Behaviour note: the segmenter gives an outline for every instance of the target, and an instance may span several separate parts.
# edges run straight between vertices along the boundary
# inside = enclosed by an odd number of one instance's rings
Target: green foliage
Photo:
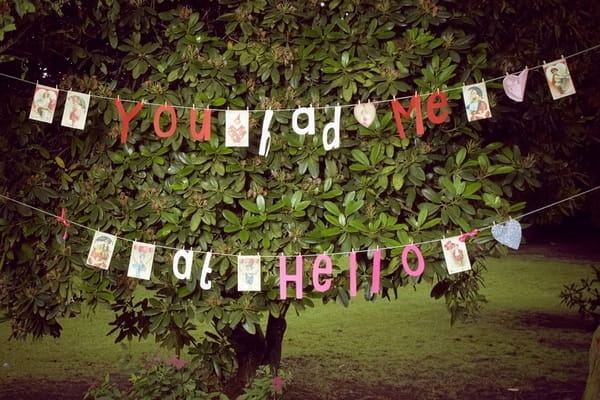
[[[273,374],[268,366],[261,366],[256,372],[256,376],[248,386],[244,388],[244,392],[236,400],[260,400],[281,399],[284,389],[289,381],[290,379],[290,375],[281,369],[275,374]]]
[[[380,105],[374,125],[365,129],[347,111],[341,116],[342,148],[324,151],[321,129],[333,119],[330,105],[457,88],[465,81],[479,81],[490,64],[486,45],[463,28],[471,21],[466,15],[451,11],[452,0],[433,6],[423,2],[335,1],[322,6],[316,1],[271,4],[263,1],[221,1],[205,13],[186,5],[163,2],[151,9],[140,2],[100,2],[92,8],[66,14],[64,29],[69,31],[53,49],[69,62],[53,64],[43,54],[29,61],[32,67],[38,62],[51,71],[29,68],[33,79],[53,79],[64,88],[146,103],[130,123],[127,144],[119,143],[121,121],[112,101],[93,99],[85,133],[27,120],[28,101],[15,84],[8,86],[11,100],[2,104],[2,130],[15,133],[0,137],[0,184],[2,193],[45,210],[67,209],[72,225],[67,242],[61,239],[64,227],[47,216],[8,201],[0,209],[0,269],[4,275],[0,303],[7,320],[14,321],[13,337],[61,333],[57,316],[78,312],[79,301],[110,304],[115,313],[116,341],[151,336],[178,354],[186,348],[219,379],[235,379],[240,370],[280,358],[268,326],[285,318],[288,308],[301,312],[316,300],[350,303],[346,252],[358,249],[358,285],[371,299],[371,261],[366,250],[382,249],[382,297],[394,298],[399,288],[425,282],[435,285],[432,295],[446,298],[452,321],[465,318],[478,309],[481,266],[455,277],[448,275],[437,239],[486,227],[524,208],[524,203],[510,201],[514,192],[537,184],[535,163],[515,146],[509,147],[482,134],[488,122],[469,124],[462,115],[459,90],[448,91],[450,119],[441,125],[427,124],[425,136],[416,138],[413,119],[403,122],[409,137],[401,140],[391,110]],[[269,156],[259,157],[254,139],[249,148],[226,148],[223,139],[224,112],[213,112],[211,141],[195,142],[188,131],[189,109],[178,108],[176,133],[167,138],[156,137],[151,128],[156,103],[202,107],[229,107],[233,109],[277,110],[312,104],[316,109],[317,135],[299,136],[291,128],[291,112],[276,112],[270,128],[272,139]],[[115,234],[122,238],[161,245],[155,257],[152,280],[139,282],[126,277],[129,243],[121,239],[108,272],[84,266],[92,235],[83,226]],[[331,289],[324,293],[314,292],[310,257],[305,257],[302,299],[279,300],[279,265],[276,255],[335,253]],[[199,256],[191,281],[175,280],[171,270],[172,248],[188,248],[213,253],[210,291],[200,287]],[[261,254],[263,262],[262,292],[238,293],[235,254]],[[409,277],[404,270],[399,257],[405,244],[419,243],[427,264],[423,277]],[[487,230],[468,245],[473,259],[500,249]],[[245,360],[242,347],[253,340],[253,351],[265,353]],[[251,116],[252,135],[263,125],[261,111]],[[49,19],[36,15],[31,28],[51,26]],[[193,335],[196,324],[203,324],[204,335]]]
[[[188,399],[193,400],[228,400],[227,395],[217,392],[208,392],[206,383],[202,380],[206,377],[199,375],[198,371],[191,368],[182,360],[175,356],[164,360],[158,353],[151,356],[144,355],[138,372],[132,373],[129,379],[131,384],[126,390],[121,391],[116,383],[112,382],[108,374],[102,383],[93,383],[84,396],[84,399],[97,400],[164,400]]]
[[[532,208],[555,202],[600,184],[596,159],[600,146],[596,133],[599,125],[597,92],[600,82],[595,66],[600,62],[600,55],[597,50],[568,59],[568,67],[578,94],[556,101],[552,100],[543,74],[533,71],[529,72],[525,101],[517,107],[505,96],[493,96],[495,123],[489,126],[487,134],[510,144],[518,144],[524,154],[528,154],[533,165],[542,172],[538,177],[543,186],[538,190],[525,192],[517,197],[527,201]],[[478,29],[479,37],[488,43],[493,52],[490,56],[490,61],[494,67],[494,76],[517,72],[528,66],[538,65],[596,46],[600,41],[600,32],[597,28],[597,17],[600,13],[600,3],[583,0],[566,1],[560,0],[503,1],[486,0],[478,1],[457,2],[456,6],[469,13]],[[594,202],[580,198],[574,201],[562,203],[544,212],[532,216],[532,221],[539,224],[558,223],[583,210],[586,219],[597,226],[599,222]]]
[[[600,305],[600,266],[592,266],[595,276],[590,278],[582,278],[579,284],[573,283],[569,285],[565,285],[560,294],[561,302],[567,306],[576,309],[582,319],[591,321],[597,325],[600,320],[600,314],[597,310]]]

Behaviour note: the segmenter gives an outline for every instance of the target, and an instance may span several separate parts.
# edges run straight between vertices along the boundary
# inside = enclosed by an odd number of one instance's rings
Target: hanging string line
[[[598,44],[593,46],[569,55],[567,56],[561,56],[562,59],[566,59],[578,56],[596,50],[600,48],[600,44]],[[0,76],[37,86],[38,83],[0,72]],[[433,94],[441,92],[448,93],[454,91],[462,90],[462,87],[457,87],[453,88],[449,88],[432,92],[420,94],[423,97],[427,97]],[[369,101],[373,104],[383,104],[390,103],[395,100],[403,100],[410,99],[413,95],[395,98],[391,100],[379,100]],[[90,97],[105,100],[113,100],[116,98],[99,95],[94,95],[90,93]],[[497,77],[481,81],[486,84],[503,79],[506,76]],[[170,105],[176,109],[195,109],[195,106]],[[283,112],[291,112],[296,110],[298,108],[286,108],[274,110],[274,111]],[[166,105],[164,104],[152,103],[142,100],[143,103],[148,105],[158,107]],[[333,108],[333,106],[326,105],[326,106],[310,107],[317,110]],[[124,99],[119,98],[120,102],[138,103],[138,100]],[[347,104],[341,105],[337,104],[340,108],[350,108],[355,106],[358,104]],[[217,108],[210,108],[211,111],[221,112],[230,110],[229,109]],[[267,110],[258,109],[246,110],[251,113],[264,112]],[[528,69],[531,70],[541,69],[546,64],[544,63]],[[55,88],[62,92],[68,92],[68,90]]]
[[[58,220],[62,217],[65,223],[70,223],[70,225],[79,227],[85,230],[96,232],[97,230],[70,220],[65,219],[62,215],[57,215],[4,195],[0,194],[0,198],[28,208],[51,217]],[[512,218],[518,220],[547,209],[590,193],[596,190],[600,189],[600,185],[552,203]],[[434,239],[410,244],[417,246],[439,242],[442,239]],[[237,257],[239,254],[232,254],[211,252],[213,256],[232,257]],[[181,248],[172,247],[160,245],[154,245],[158,248],[175,251],[181,250]],[[381,248],[379,250],[390,250],[407,247],[406,245]],[[326,254],[331,256],[340,255],[348,255],[352,252],[335,252]],[[261,258],[276,258],[281,257],[278,255],[260,255]],[[116,236],[117,239],[129,242],[136,242],[136,240],[129,239]],[[486,230],[491,229],[493,225],[476,229],[480,232]],[[315,257],[324,253],[318,254],[301,254],[305,257]],[[190,250],[194,253],[207,254],[207,251]],[[353,250],[354,253],[359,253],[368,252],[371,250]]]

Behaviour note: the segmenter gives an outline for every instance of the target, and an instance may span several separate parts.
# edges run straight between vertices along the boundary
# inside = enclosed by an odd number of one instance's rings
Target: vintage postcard
[[[35,120],[48,123],[52,123],[53,116],[56,108],[59,93],[58,89],[40,85],[36,85],[34,96],[32,102],[29,118]]]
[[[117,238],[112,235],[97,231],[96,231],[87,257],[86,264],[92,266],[106,270],[109,266],[113,253]]]
[[[488,99],[486,87],[484,82],[466,86],[463,87],[463,96],[467,117],[469,122],[484,119],[491,118],[491,112]]]
[[[71,91],[68,91],[61,123],[62,126],[70,127],[75,129],[84,130],[90,100],[90,95]]]
[[[261,291],[261,261],[260,256],[256,255],[254,256],[238,256],[238,291]]]
[[[226,147],[249,147],[249,112],[244,110],[240,111],[230,110],[226,110]]]
[[[575,94],[575,89],[568,69],[566,60],[560,59],[543,65],[544,73],[552,96],[554,100],[562,98],[570,95]]]
[[[443,250],[448,272],[452,274],[469,270],[472,269],[465,242],[459,240],[459,236],[450,238],[441,240]]]
[[[151,274],[155,249],[154,245],[137,242],[133,242],[128,271],[128,276],[130,277],[149,280]]]

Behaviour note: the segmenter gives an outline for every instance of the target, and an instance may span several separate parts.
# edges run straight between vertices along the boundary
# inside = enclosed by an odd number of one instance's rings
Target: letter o
[[[156,111],[154,117],[154,127],[156,135],[160,137],[165,138],[170,137],[175,132],[176,126],[176,115],[175,110],[172,106],[168,105],[161,105]],[[171,118],[171,125],[169,130],[165,132],[161,130],[160,123],[160,117],[165,110],[170,114]]]
[[[403,267],[406,272],[409,276],[419,276],[423,274],[425,267],[425,263],[422,254],[417,246],[413,245],[408,245],[403,249],[402,256],[402,261]],[[418,265],[416,270],[412,270],[408,264],[408,254],[411,250],[416,254],[418,261]]]

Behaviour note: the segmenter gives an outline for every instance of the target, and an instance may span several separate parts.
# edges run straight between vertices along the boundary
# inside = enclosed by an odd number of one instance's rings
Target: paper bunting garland
[[[228,110],[226,113],[226,138],[225,143],[227,147],[248,147],[249,143],[249,111],[234,111]]]
[[[62,126],[70,127],[75,129],[84,130],[90,100],[90,95],[86,94],[69,91],[67,94],[64,110],[61,123]]]
[[[441,240],[444,256],[449,274],[454,274],[460,272],[466,271],[471,269],[471,266],[465,242],[460,240],[461,235],[450,238]]]
[[[58,89],[40,85],[36,85],[35,91],[31,107],[29,118],[35,120],[51,124],[57,103],[58,95]]]
[[[517,102],[522,102],[524,98],[525,89],[527,81],[528,73],[528,69],[526,68],[517,75],[517,74],[506,75],[503,80],[503,87],[506,95],[511,99]]]
[[[468,122],[472,121],[491,118],[491,113],[485,83],[482,82],[477,84],[469,85],[463,87],[463,96]]]
[[[128,271],[128,276],[130,277],[148,280],[150,279],[152,268],[155,249],[155,245],[137,242],[133,242]]]
[[[560,59],[544,65],[543,67],[545,76],[553,99],[556,100],[571,95],[575,93],[575,89],[572,82],[566,60]]]
[[[261,291],[261,263],[260,256],[238,256],[238,291]]]
[[[491,231],[493,237],[500,243],[509,247],[513,249],[518,249],[520,244],[522,232],[521,226],[519,222],[511,218],[507,223],[492,226]]]
[[[109,266],[117,239],[115,236],[101,232],[96,231],[87,257],[86,264],[88,265],[106,270]]]

